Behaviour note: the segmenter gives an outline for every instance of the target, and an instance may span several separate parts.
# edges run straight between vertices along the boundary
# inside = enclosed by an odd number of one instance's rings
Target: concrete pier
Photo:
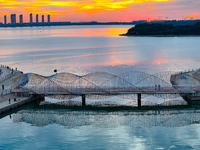
[[[34,97],[25,97],[21,98],[17,97],[18,98],[8,98],[10,99],[3,102],[1,102],[0,109],[0,114],[7,113],[5,112],[12,111],[14,109],[18,108],[29,103],[34,101],[35,100]],[[14,94],[13,95],[14,97]]]
[[[0,96],[0,114],[2,114],[6,112],[10,111],[16,108],[20,108],[20,107],[29,103],[35,102],[33,103],[38,104],[42,101],[44,101],[44,97],[41,95],[35,95],[19,96],[15,95],[15,93],[10,93],[3,96]]]
[[[11,111],[29,103],[35,100],[35,97],[29,94],[19,94],[12,92],[12,88],[13,88],[15,82],[14,79],[22,75],[23,73],[17,70],[18,69],[13,69],[8,66],[1,65],[0,68],[0,104],[0,114],[4,114],[7,112]]]

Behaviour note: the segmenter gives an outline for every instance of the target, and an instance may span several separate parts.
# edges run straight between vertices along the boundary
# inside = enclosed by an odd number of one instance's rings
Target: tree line
[[[188,36],[193,35],[195,36],[200,35],[200,22],[198,22],[193,25],[183,25],[175,26],[172,24],[163,24],[153,23],[155,24],[146,23],[138,24],[128,30],[129,31],[125,34],[123,35],[132,36]]]

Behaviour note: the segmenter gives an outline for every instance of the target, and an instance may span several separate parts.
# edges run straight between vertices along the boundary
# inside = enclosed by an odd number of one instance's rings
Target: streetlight
[[[57,73],[57,69],[54,69],[54,72]]]

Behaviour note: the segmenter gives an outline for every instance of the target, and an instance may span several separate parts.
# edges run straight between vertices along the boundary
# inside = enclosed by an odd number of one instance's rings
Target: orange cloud
[[[130,7],[131,5],[143,3],[156,2],[168,2],[172,0],[94,0],[94,2],[89,4],[83,5],[79,5],[81,6],[77,9],[82,10],[97,11],[97,10],[101,11],[108,10],[113,10],[124,9]]]
[[[154,61],[153,59],[153,63],[157,64],[161,64],[168,63],[170,61],[166,59],[155,59]]]
[[[77,8],[80,10],[93,10],[97,9],[106,10],[113,10],[126,8],[130,6],[131,5],[140,3],[157,2],[168,2],[172,0],[99,0],[89,1],[85,0],[65,1],[59,0],[61,1],[49,0],[40,1],[38,0],[35,1],[31,0],[27,1],[21,0],[1,0],[1,7],[11,7],[9,6],[18,7],[22,6],[27,7],[27,6],[36,7],[52,6],[59,7],[70,7],[72,6]]]
[[[199,15],[193,16],[195,15],[191,16],[193,15],[189,16],[186,16],[185,19],[196,19],[200,16]]]

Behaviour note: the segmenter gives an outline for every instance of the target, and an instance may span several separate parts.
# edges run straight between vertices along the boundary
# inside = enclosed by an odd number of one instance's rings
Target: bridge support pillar
[[[139,109],[141,109],[141,93],[138,93],[137,96],[138,108]]]
[[[44,101],[45,99],[44,95],[34,95],[35,101],[35,103],[39,105],[41,101]]]
[[[84,94],[82,94],[81,98],[82,96],[82,106],[86,106],[86,95]]]
[[[192,100],[187,100],[187,103],[190,107],[192,104]]]

